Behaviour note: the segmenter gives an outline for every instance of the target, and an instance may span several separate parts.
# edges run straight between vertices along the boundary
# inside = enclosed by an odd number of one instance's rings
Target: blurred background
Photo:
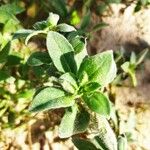
[[[7,50],[3,51],[4,47],[8,41],[12,40],[13,35],[19,28],[32,29],[32,25],[37,21],[46,20],[50,12],[56,13],[60,15],[60,22],[64,22],[73,25],[78,29],[80,34],[86,37],[88,42],[87,46],[88,52],[91,55],[107,50],[113,49],[118,67],[118,75],[111,87],[111,98],[120,114],[121,122],[121,130],[126,131],[129,136],[129,150],[150,150],[150,140],[149,136],[150,130],[150,61],[150,55],[147,50],[150,46],[150,0],[0,0],[0,150],[67,150],[75,149],[70,139],[59,139],[57,132],[63,110],[57,110],[38,114],[33,116],[28,110],[28,107],[31,101],[36,88],[42,85],[47,81],[45,74],[45,69],[42,67],[29,67],[26,62],[30,54],[36,51],[45,51],[45,41],[40,39],[32,39],[26,47],[23,40],[13,40],[11,46],[7,44]],[[130,72],[130,68],[122,70],[121,65],[126,62],[133,60],[133,54],[141,59],[131,74]],[[137,81],[137,85],[133,84],[135,79]]]

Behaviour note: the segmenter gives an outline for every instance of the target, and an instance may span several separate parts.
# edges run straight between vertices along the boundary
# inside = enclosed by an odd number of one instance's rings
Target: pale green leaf
[[[63,23],[58,25],[57,26],[57,30],[61,32],[69,32],[76,31],[76,29],[72,26],[65,23]]]
[[[123,135],[119,135],[118,140],[118,150],[127,150],[127,139],[125,134],[121,134]]]
[[[110,49],[110,51],[103,52],[99,54],[92,56],[89,57],[84,59],[79,69],[78,76],[79,74],[79,79],[80,79],[83,73],[86,72],[89,78],[89,81],[93,82],[97,82],[101,84],[99,85],[105,86],[109,83],[113,81],[113,80],[116,76],[116,71],[117,73],[116,65],[113,57],[113,53]]]
[[[59,20],[59,15],[55,14],[51,12],[50,14],[49,12],[49,18],[48,16],[47,22],[52,26],[56,26]]]
[[[118,150],[117,147],[117,141],[114,131],[113,131],[105,117],[100,116],[99,115],[97,119],[98,119],[99,128],[98,126],[99,131],[99,135],[94,138],[99,144],[102,148],[102,150]]]
[[[74,103],[74,96],[65,95],[67,94],[63,91],[57,88],[51,87],[47,87],[41,90],[34,96],[33,100],[29,109],[30,111],[35,112],[44,111],[50,109],[54,109],[64,107],[68,107],[73,105]]]
[[[42,30],[38,30],[40,31],[35,31],[27,36],[25,40],[25,45],[27,45],[29,41],[32,37],[37,35],[40,34],[47,34],[47,32]]]
[[[64,36],[58,33],[53,31],[49,31],[48,33],[47,40],[46,42],[49,54],[53,62],[57,69],[61,72],[71,72],[75,73],[76,71],[76,64],[74,58],[74,50],[70,43],[67,40]]]
[[[85,131],[86,131],[86,129],[88,125],[90,120],[90,116],[89,113],[83,110],[79,111],[77,105],[75,105],[67,109],[65,114],[61,122],[59,129],[59,136],[62,138],[67,138],[75,134],[81,133]]]

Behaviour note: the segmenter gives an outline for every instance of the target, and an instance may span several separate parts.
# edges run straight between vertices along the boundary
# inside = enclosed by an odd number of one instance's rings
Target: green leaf
[[[77,138],[73,138],[72,141],[74,144],[78,149],[79,150],[98,150],[96,146],[89,140],[81,139]]]
[[[137,56],[137,60],[136,65],[139,65],[144,59],[148,53],[149,51],[149,49],[145,49]]]
[[[85,85],[84,85],[83,89],[85,93],[86,92],[90,93],[100,88],[101,86],[99,83],[95,82],[91,82]]]
[[[49,12],[49,16],[47,20],[48,24],[53,27],[54,26],[56,26],[59,20],[59,15],[55,14],[51,12],[50,14]]]
[[[57,30],[61,32],[69,32],[76,31],[76,30],[73,26],[63,23],[58,25],[57,26]]]
[[[109,83],[112,82],[116,75],[116,71],[117,71],[115,62],[113,56],[113,52],[111,51],[108,51],[101,53],[94,56],[89,57],[84,59],[79,69],[78,75],[80,80],[83,73],[86,72],[89,78],[89,81],[92,82],[97,82],[101,84],[99,85],[105,86]]]
[[[72,35],[70,35],[69,39],[70,38],[69,41],[72,46],[73,46],[75,53],[76,54],[80,53],[85,47],[86,43],[84,38],[83,40],[83,37],[77,36],[75,32],[74,34],[76,35],[73,35],[73,32]],[[74,36],[76,37],[71,37],[71,36]]]
[[[125,73],[126,71],[127,75],[128,73],[130,77],[131,77],[134,88],[137,84],[137,81],[135,71],[136,65],[134,64],[129,64],[131,63],[127,61],[126,63],[125,61],[125,63],[121,65],[121,67]]]
[[[130,63],[131,62],[126,61],[128,62],[123,63],[121,66],[121,68],[124,70],[122,71],[128,72],[129,71]]]
[[[64,107],[68,107],[73,105],[74,103],[74,96],[65,95],[67,94],[63,91],[57,88],[51,87],[47,87],[43,89],[34,96],[33,100],[29,109],[30,111],[35,112],[44,111],[50,109],[54,109]]]
[[[88,54],[86,49],[86,45],[85,43],[84,49],[79,53],[75,55],[75,59],[77,67],[77,70],[79,70],[80,66],[82,63],[85,57],[89,55]]]
[[[71,107],[66,110],[65,114],[62,119],[61,122],[61,123],[59,127],[59,137],[62,138],[67,138],[73,135],[74,127],[74,123],[76,118],[77,112],[78,110],[77,105],[75,105]]]
[[[123,135],[119,135],[118,140],[118,150],[127,150],[127,139],[125,134],[121,134]]]
[[[41,22],[36,22],[33,26],[34,29],[37,30],[43,30],[48,27],[48,22],[46,21],[39,21]]]
[[[88,55],[86,47],[87,44],[85,39],[83,37],[76,35],[79,33],[75,32],[73,32],[69,34],[68,38],[71,45],[72,45],[75,52],[75,58],[77,66],[77,68],[78,70],[84,58]]]
[[[74,124],[74,134],[78,134],[86,131],[87,127],[88,127],[90,120],[90,114],[88,112],[84,110],[80,110],[77,114]]]
[[[111,108],[110,103],[107,97],[103,94],[99,92],[94,92],[90,94],[88,94],[83,96],[83,98],[85,102],[91,110],[101,115],[105,116],[109,116],[111,111]]]
[[[105,117],[99,116],[98,119],[99,125],[98,130],[99,128],[99,135],[94,138],[99,144],[102,148],[102,150],[118,150],[117,147],[117,140],[114,132],[111,128],[108,122]]]
[[[69,93],[74,94],[75,94],[76,90],[72,84],[65,80],[61,80],[60,78],[59,82],[64,90]]]
[[[28,35],[33,33],[34,31],[35,33],[35,30],[31,30],[22,29],[18,30],[18,31],[14,33],[13,38],[13,39],[26,38]]]
[[[75,105],[67,109],[65,115],[64,115],[59,128],[59,136],[62,138],[67,138],[75,134],[81,133],[85,131],[88,125],[90,120],[90,116],[89,113],[83,110],[79,111],[77,105]]]
[[[78,87],[75,77],[73,74],[68,72],[69,73],[66,73],[61,76],[60,75],[60,79],[64,80],[68,82],[72,85],[73,85],[76,90]]]
[[[7,58],[6,66],[10,66],[8,67],[13,66],[20,65],[21,63],[22,58],[18,56],[14,55],[9,55]]]
[[[85,57],[88,56],[87,49],[86,48],[87,44],[85,38],[83,42],[83,39],[79,36],[77,36],[73,38],[70,40],[70,42],[74,49],[75,53],[75,59],[77,66],[77,71],[79,69],[82,62]]]
[[[6,61],[10,50],[11,44],[9,41],[3,48],[0,52],[0,63],[2,63]]]
[[[39,31],[35,31],[27,36],[25,40],[25,45],[27,45],[29,40],[34,36],[41,34],[47,34],[47,32],[42,30],[37,30]]]
[[[35,52],[31,54],[27,61],[28,65],[33,66],[39,66],[45,64],[50,64],[51,62],[51,58],[50,58],[48,53],[46,52]]]
[[[136,64],[136,56],[135,52],[132,52],[130,58],[130,63],[132,64]]]
[[[70,43],[69,43],[65,37],[58,33],[53,31],[49,31],[48,33],[47,40],[46,42],[49,54],[54,64],[58,70],[58,71],[63,72],[71,72],[75,73],[76,71],[76,64],[74,58],[74,50]]]

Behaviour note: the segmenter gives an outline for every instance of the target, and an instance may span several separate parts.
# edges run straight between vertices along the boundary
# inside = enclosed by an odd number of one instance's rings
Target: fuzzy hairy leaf
[[[57,25],[57,27],[58,31],[63,32],[69,32],[76,31],[76,29],[72,26],[65,23],[64,23]]]
[[[21,29],[17,31],[16,31],[13,36],[13,39],[25,38],[30,34],[34,32],[35,32],[35,30],[31,30]]]
[[[54,109],[64,107],[68,107],[73,105],[74,103],[74,99],[73,101],[74,97],[73,96],[65,95],[67,94],[63,91],[57,88],[51,87],[47,87],[43,89],[34,96],[33,100],[29,109],[30,111],[35,112],[44,111],[50,109]]]
[[[51,58],[50,58],[48,53],[44,52],[42,52],[38,51],[40,52],[35,52],[31,54],[27,61],[28,65],[33,66],[39,66],[45,64],[50,64],[51,62]]]
[[[65,91],[69,92],[70,93],[74,94],[75,92],[78,88],[78,86],[75,78],[73,74],[71,73],[67,73],[63,74],[60,78],[59,77],[60,83]]]
[[[59,128],[59,136],[62,138],[67,138],[75,134],[80,133],[85,131],[89,123],[90,117],[88,113],[89,112],[87,112],[83,110],[84,111],[79,111],[77,105],[75,105],[67,109],[65,115],[64,115]]]
[[[59,20],[59,15],[57,14],[55,14],[51,12],[50,11],[48,19],[47,20],[47,21],[50,26],[56,26]]]
[[[107,119],[101,116],[98,117],[99,127],[99,135],[94,138],[99,144],[102,148],[102,150],[117,150],[117,140],[115,135],[108,122],[109,121],[105,120]]]
[[[75,89],[76,88],[77,90],[78,86],[76,80],[73,74],[68,72],[68,73],[63,74],[60,78],[61,79],[66,81],[73,85]]]
[[[113,57],[113,53],[110,49],[110,51],[108,51],[98,54],[94,56],[89,57],[83,60],[83,61],[79,69],[78,76],[79,74],[79,79],[80,79],[83,73],[86,72],[89,78],[89,81],[93,82],[97,82],[101,84],[99,85],[105,86],[109,83],[112,82],[116,75],[116,65]]]
[[[127,150],[127,139],[125,135],[123,134],[121,135],[119,135],[118,140],[118,150]]]
[[[101,115],[108,116],[110,115],[111,109],[110,103],[107,97],[103,94],[99,92],[94,92],[90,94],[88,94],[83,96],[83,98],[85,102],[91,110]]]
[[[73,138],[72,141],[74,144],[78,149],[79,150],[98,150],[96,146],[89,140],[81,139],[77,138]]]
[[[49,54],[53,62],[57,69],[61,72],[71,72],[75,73],[76,71],[76,64],[74,58],[74,50],[70,43],[68,41],[65,37],[58,33],[53,31],[49,31],[47,36],[47,40],[46,42]]]

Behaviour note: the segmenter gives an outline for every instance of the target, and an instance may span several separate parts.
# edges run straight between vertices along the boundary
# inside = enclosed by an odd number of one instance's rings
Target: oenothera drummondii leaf
[[[57,69],[61,72],[71,72],[75,73],[76,71],[76,64],[74,58],[74,50],[73,48],[66,38],[62,35],[58,33],[53,31],[49,31],[47,37],[47,42],[46,42],[49,54],[53,62]]]
[[[46,52],[42,52],[38,51],[40,52],[35,52],[31,54],[27,61],[28,65],[33,66],[39,66],[45,64],[50,64],[51,62],[51,58],[50,58],[48,53]]]
[[[89,78],[89,81],[96,82],[100,83],[100,85],[104,86],[111,82],[115,78],[116,74],[116,65],[113,56],[113,51],[110,50],[96,55],[95,56],[91,56],[83,60],[82,64],[81,65],[78,73],[79,77],[80,78],[84,72],[86,72]]]
[[[90,119],[90,117],[89,113],[83,110],[84,111],[79,111],[77,105],[73,105],[73,106],[67,109],[64,116],[63,116],[59,129],[59,137],[63,138],[67,138],[75,134],[80,133],[85,131],[89,123]]]
[[[99,135],[94,138],[102,148],[102,150],[118,150],[117,147],[117,141],[114,131],[113,131],[105,117],[101,116],[98,116],[97,120],[99,125],[98,130],[99,128]]]
[[[76,30],[73,26],[63,23],[58,25],[57,26],[58,31],[63,32],[69,32],[76,31]]]
[[[88,94],[83,96],[83,98],[85,102],[91,110],[101,115],[108,116],[110,115],[111,110],[110,103],[107,97],[103,94],[99,92],[94,92],[92,93],[88,95]]]
[[[51,87],[47,87],[43,89],[34,96],[33,100],[29,109],[31,110],[29,111],[35,112],[44,111],[50,109],[54,109],[64,107],[68,107],[73,105],[74,103],[74,96],[65,95],[67,94],[63,91],[57,88]]]

